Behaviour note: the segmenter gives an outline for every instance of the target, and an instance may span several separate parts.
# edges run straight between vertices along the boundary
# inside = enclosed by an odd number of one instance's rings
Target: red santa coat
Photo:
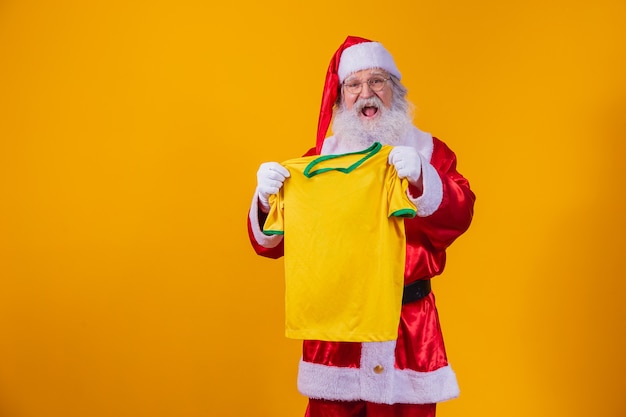
[[[456,377],[447,359],[433,292],[426,297],[402,307],[397,341],[360,343],[344,342],[304,341],[298,376],[298,387],[301,393],[311,398],[350,401],[361,400],[385,404],[403,403],[412,404],[436,403],[456,397],[459,393]],[[475,198],[467,180],[456,170],[456,156],[443,142],[415,128],[403,138],[401,145],[414,147],[418,152],[422,165],[423,192],[419,195],[416,189],[409,187],[419,213],[414,219],[405,219],[406,239],[405,285],[418,280],[432,278],[442,273],[445,265],[447,247],[468,228],[471,222]],[[262,233],[263,215],[259,210],[255,193],[248,219],[248,230],[252,246],[259,255],[274,258],[283,256],[282,236],[266,236]],[[351,150],[343,148],[336,138],[331,136],[324,143],[321,154],[341,153]],[[314,148],[305,155],[315,154]]]

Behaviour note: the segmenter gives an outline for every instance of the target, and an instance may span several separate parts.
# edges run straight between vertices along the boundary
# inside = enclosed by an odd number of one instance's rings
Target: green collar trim
[[[342,154],[326,155],[317,158],[308,164],[303,173],[308,178],[330,171],[335,170],[344,173],[350,173],[381,150],[383,144],[376,142],[368,148],[362,151]],[[363,157],[348,167],[344,168],[336,168],[330,167],[313,170],[313,167],[322,162],[350,155],[358,155],[360,154],[364,155]]]

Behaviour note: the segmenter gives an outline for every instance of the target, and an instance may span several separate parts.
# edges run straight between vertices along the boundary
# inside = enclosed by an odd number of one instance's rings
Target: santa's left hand
[[[390,152],[388,158],[389,163],[395,167],[399,178],[407,178],[409,182],[414,184],[417,183],[421,175],[421,162],[418,153],[414,148],[406,146],[395,146]]]

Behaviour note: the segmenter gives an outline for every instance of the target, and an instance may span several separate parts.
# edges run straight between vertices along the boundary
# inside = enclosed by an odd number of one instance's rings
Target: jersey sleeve
[[[416,216],[417,212],[417,208],[408,196],[407,192],[409,185],[408,179],[400,179],[394,167],[388,164],[386,171],[386,185],[388,205],[388,216],[412,218]]]
[[[263,226],[263,233],[266,235],[284,235],[284,202],[283,204],[284,187],[282,187],[277,194],[270,195],[269,200],[270,210]]]

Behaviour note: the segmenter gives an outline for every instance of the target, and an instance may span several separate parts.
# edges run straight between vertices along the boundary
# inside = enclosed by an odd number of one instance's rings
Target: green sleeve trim
[[[308,179],[316,175],[335,170],[344,173],[349,173],[351,172],[377,153],[379,152],[382,147],[382,143],[376,142],[363,151],[342,154],[326,155],[317,158],[308,164],[303,173]],[[325,161],[351,155],[357,155],[360,154],[364,154],[365,156],[353,164],[346,168],[322,168],[317,170],[313,170],[313,167],[318,164]]]
[[[263,232],[264,234],[269,236],[274,235],[284,235],[284,231],[276,230],[264,230]]]
[[[415,210],[411,209],[401,209],[391,213],[391,216],[400,217],[410,218],[414,218],[415,217],[417,213]]]

